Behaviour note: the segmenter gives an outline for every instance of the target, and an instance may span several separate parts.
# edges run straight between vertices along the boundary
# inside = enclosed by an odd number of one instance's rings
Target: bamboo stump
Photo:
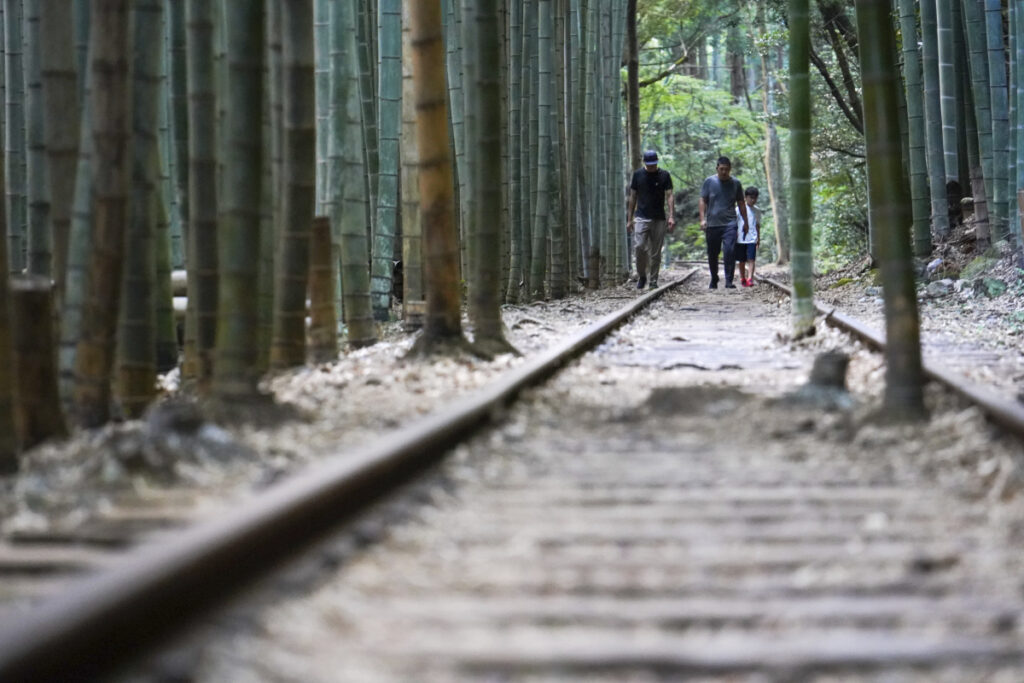
[[[15,423],[19,440],[23,449],[29,448],[49,438],[65,436],[67,431],[59,397],[56,340],[53,325],[53,286],[48,278],[33,276],[19,276],[11,279],[11,306],[15,372],[18,389],[15,411]]]
[[[310,242],[309,281],[310,314],[311,322],[309,332],[309,351],[312,361],[318,363],[334,361],[337,357],[337,315],[335,305],[336,280],[334,272],[331,228],[329,218],[325,216],[318,216],[314,218]]]

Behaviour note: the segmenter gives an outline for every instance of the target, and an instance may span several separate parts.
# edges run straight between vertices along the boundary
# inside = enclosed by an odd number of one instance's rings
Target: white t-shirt
[[[737,224],[737,243],[750,244],[757,242],[759,226],[758,210],[754,207],[747,205],[746,208],[749,221],[749,229],[746,235],[743,234],[743,229],[744,223],[738,207],[736,208]]]

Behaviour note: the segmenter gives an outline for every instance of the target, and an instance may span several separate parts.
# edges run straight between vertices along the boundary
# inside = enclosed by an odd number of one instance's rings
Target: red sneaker
[[[751,287],[752,285],[751,281],[748,279],[743,279],[742,282],[742,286],[745,287]]]

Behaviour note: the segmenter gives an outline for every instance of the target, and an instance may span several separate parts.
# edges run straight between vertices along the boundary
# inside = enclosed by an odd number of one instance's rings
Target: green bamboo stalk
[[[278,369],[304,365],[306,353],[306,299],[309,277],[309,247],[316,196],[317,151],[316,142],[316,120],[317,110],[314,42],[314,8],[312,0],[294,0],[283,5],[282,26],[284,70],[284,176],[285,182],[283,202],[284,224],[278,227],[278,245],[279,261],[276,281],[273,343],[271,351],[271,366]]]
[[[261,184],[262,180],[262,137],[257,133],[262,129],[263,105],[264,6],[263,0],[253,0],[244,3],[234,2],[227,4],[228,87],[225,131],[229,153],[224,172],[223,210],[218,238],[219,278],[217,338],[212,389],[215,396],[224,402],[251,399],[258,395],[259,359],[259,308],[253,293],[259,290]]]
[[[529,295],[532,300],[542,300],[545,296],[545,284],[548,262],[547,246],[550,235],[551,197],[550,190],[554,175],[551,168],[552,156],[552,145],[551,126],[553,101],[551,84],[553,55],[552,51],[553,17],[551,0],[539,0],[537,4],[537,52],[538,56],[537,83],[537,134],[536,181],[537,189],[532,236],[532,267],[530,273]]]
[[[983,5],[975,0],[963,0],[962,4],[963,16],[970,60],[970,89],[974,103],[975,117],[978,133],[981,162],[988,212],[988,220],[984,225],[978,226],[978,237],[982,247],[986,248],[992,234],[996,234],[995,227],[992,223],[993,218],[992,201],[994,196],[993,173],[993,151],[992,124],[987,43]]]
[[[176,192],[172,176],[177,171],[172,160],[174,144],[172,140],[169,71],[171,36],[169,22],[163,20],[162,58],[158,60],[157,94],[157,128],[158,134],[157,157],[154,161],[157,187],[153,194],[151,210],[154,216],[155,285],[156,365],[157,373],[166,373],[179,365],[179,350],[177,320],[174,310],[174,296],[172,284],[172,271],[175,267],[180,270],[185,267],[184,254],[180,254],[180,260],[172,266],[172,240],[179,239],[178,252],[183,251],[185,247],[183,234],[185,218],[175,215],[172,219],[172,211],[176,211],[180,204],[174,199]]]
[[[333,88],[337,106],[343,107],[345,126],[334,131],[342,134],[339,142],[342,165],[340,187],[341,199],[332,216],[340,245],[340,270],[344,321],[347,328],[347,340],[350,346],[357,347],[372,345],[377,339],[376,329],[373,319],[370,293],[369,244],[367,236],[367,206],[369,202],[365,168],[367,156],[364,150],[366,126],[360,120],[365,111],[358,53],[363,48],[354,41],[357,21],[352,4],[347,0],[334,0],[332,5],[333,51],[338,54],[341,66]]]
[[[568,143],[565,126],[565,118],[562,113],[566,111],[565,24],[564,0],[554,0],[552,8],[554,28],[552,40],[554,101],[550,117],[552,148],[552,165],[554,174],[551,231],[551,266],[548,287],[552,299],[565,298],[568,288],[568,242],[566,234],[568,223],[568,190],[566,182],[568,178]]]
[[[944,143],[943,135],[938,60],[936,11],[935,2],[925,1],[920,4],[921,22],[923,81],[924,85],[924,107],[929,188],[931,201],[931,225],[936,234],[941,237],[947,236],[949,232]]]
[[[403,318],[406,329],[414,330],[422,327],[424,308],[422,224],[419,209],[419,195],[418,178],[419,164],[416,134],[416,114],[414,92],[412,57],[413,50],[408,3],[403,3],[402,44],[403,66],[401,157],[402,173],[400,185],[402,194],[403,284]]]
[[[466,80],[467,140],[466,155],[470,172],[480,181],[471,184],[473,213],[470,217],[469,234],[472,255],[469,288],[469,314],[473,326],[475,347],[487,355],[515,351],[505,338],[500,310],[501,300],[500,234],[506,230],[506,222],[500,210],[496,216],[494,209],[501,201],[499,180],[503,163],[501,118],[500,45],[489,37],[499,33],[498,0],[463,0],[464,11]]]
[[[974,102],[974,92],[970,87],[968,74],[961,74],[964,85],[963,91],[966,97],[965,108],[965,129],[967,141],[968,162],[972,195],[976,245],[981,251],[987,250],[991,244],[989,228],[989,215],[985,181],[982,166],[982,162],[979,144],[979,133],[976,118],[976,108]]]
[[[95,196],[92,167],[94,153],[92,87],[94,76],[91,66],[85,73],[79,138],[80,142],[74,178],[74,193],[68,249],[68,260],[65,291],[60,314],[59,380],[61,397],[67,412],[72,412],[73,404],[75,359],[81,330],[85,293],[88,288],[89,262],[93,240],[93,204]]]
[[[156,253],[155,240],[158,206],[160,156],[158,134],[159,109],[165,100],[161,96],[163,41],[163,2],[159,0],[134,0],[131,11],[134,30],[133,87],[132,195],[129,221],[126,231],[116,358],[117,396],[123,414],[130,418],[138,418],[156,395]]]
[[[359,81],[359,88],[362,105],[362,126],[365,174],[365,181],[367,185],[367,210],[366,225],[370,227],[375,219],[379,177],[379,146],[377,90],[378,85],[377,68],[377,60],[374,49],[377,42],[372,38],[377,35],[375,24],[377,0],[354,0],[360,4],[356,23],[357,52],[360,76]]]
[[[190,215],[189,202],[188,107],[186,0],[167,0],[167,26],[169,49],[167,64],[168,78],[169,116],[171,132],[170,144],[166,154],[165,162],[172,169],[170,201],[169,205],[173,233],[182,237],[185,245],[176,244],[174,250],[179,258],[173,259],[178,263],[187,263],[188,243],[190,237],[188,219]]]
[[[898,83],[895,77],[896,67],[891,57],[894,53],[889,25],[892,6],[890,0],[856,0],[858,31],[861,36],[873,36],[871,46],[862,43],[860,54],[863,89],[871,220],[878,226],[880,271],[883,277],[886,326],[886,385],[883,410],[889,419],[919,419],[925,416],[923,397],[924,376],[922,368],[913,261],[909,235],[912,220],[902,187],[902,168],[898,128],[894,125],[897,118]]]
[[[328,174],[328,136],[330,103],[330,47],[329,0],[316,0],[314,8],[314,21],[316,112],[316,215],[323,215],[327,214]]]
[[[792,307],[793,338],[800,338],[814,333],[813,276],[810,141],[811,107],[808,69],[810,42],[808,10],[808,0],[789,0],[789,25],[790,31],[789,54],[790,84],[790,162],[791,184],[790,206],[791,212],[792,262],[791,268],[793,288]]]
[[[378,108],[379,155],[378,190],[372,249],[371,290],[374,319],[382,321],[389,320],[392,285],[392,272],[397,224],[399,145],[398,141],[401,123],[401,0],[378,0],[379,67]]]
[[[74,46],[76,69],[78,75],[77,88],[79,107],[84,111],[86,95],[86,82],[88,78],[89,64],[88,57],[90,28],[91,24],[91,0],[73,0],[73,7],[72,12],[73,16]],[[66,8],[66,2],[61,5]]]
[[[959,179],[959,166],[957,144],[957,133],[959,126],[957,115],[957,81],[955,67],[955,60],[953,18],[951,3],[946,0],[937,0],[935,4],[938,68],[945,176],[947,181]]]
[[[275,226],[283,224],[282,203],[281,197],[284,184],[283,162],[284,156],[283,137],[284,123],[282,35],[281,27],[283,7],[283,3],[271,2],[267,8],[268,74],[269,109],[270,117],[265,126],[269,125],[270,143],[270,185],[272,189],[271,204],[271,225]]]
[[[262,126],[260,132],[263,150],[260,180],[261,186],[259,213],[259,227],[260,253],[258,279],[259,346],[257,368],[261,373],[270,369],[271,352],[274,325],[276,280],[281,258],[278,249],[280,226],[284,225],[284,189],[286,181],[284,170],[284,81],[282,21],[284,3],[269,3],[265,13],[266,27],[267,58],[276,58],[275,62],[265,64],[263,72]],[[279,156],[273,157],[275,150]]]
[[[1017,124],[1015,133],[1016,137],[1016,175],[1015,196],[1024,188],[1024,9],[1016,5],[1014,17],[1013,30],[1015,35],[1016,57],[1016,68],[1013,81],[1016,100]]]
[[[903,68],[908,115],[909,151],[909,169],[915,254],[921,258],[931,253],[931,236],[928,203],[929,199],[922,90],[921,57],[918,49],[917,14],[915,0],[899,0],[900,16],[900,28],[903,39],[902,44]]]
[[[18,273],[26,267],[27,208],[25,164],[26,160],[24,69],[22,0],[4,0],[5,66],[5,106],[6,114],[4,120],[7,210],[9,248],[8,257],[12,273]]]
[[[453,171],[455,179],[456,224],[459,236],[460,250],[460,271],[468,274],[469,260],[467,231],[469,191],[467,185],[471,173],[465,168],[466,134],[465,128],[466,112],[464,85],[465,77],[461,0],[442,0],[442,7],[445,35],[446,59],[451,135],[451,140],[454,150],[454,164]]]
[[[194,300],[195,316],[196,374],[197,388],[201,394],[207,394],[213,375],[218,303],[218,177],[217,107],[215,88],[214,32],[215,8],[206,0],[187,0],[186,7],[188,47],[187,51],[189,192],[190,197],[188,223],[191,227],[188,245],[188,291],[190,300]]]
[[[40,42],[48,47],[42,51],[43,104],[46,120],[45,131],[45,143],[48,159],[46,168],[50,201],[50,229],[53,239],[53,277],[55,284],[57,311],[61,308],[66,277],[71,215],[78,151],[80,121],[78,87],[74,49],[72,16],[67,10],[67,0],[41,0]]]
[[[40,0],[24,0],[25,38],[25,70],[26,96],[25,103],[27,146],[26,167],[27,219],[27,271],[32,274],[51,276],[53,267],[52,256],[53,252],[52,233],[50,227],[50,203],[46,185],[47,181],[46,154],[44,131],[44,111],[42,73],[42,46],[40,36]]]
[[[333,253],[330,220],[325,216],[316,216],[313,220],[313,224],[310,236],[309,272],[310,324],[309,335],[310,339],[309,352],[312,363],[326,363],[336,360],[338,356],[337,331],[337,311],[334,300],[337,287],[335,280],[335,258]],[[328,42],[329,51],[330,38],[329,33],[325,38]]]
[[[91,54],[94,162],[94,216],[93,239],[79,341],[76,349],[74,400],[77,420],[83,426],[95,428],[109,419],[111,385],[125,242],[124,234],[129,215],[129,191],[131,176],[131,112],[129,72],[131,27],[128,0],[97,0],[93,3],[91,34],[96,37]]]
[[[19,464],[17,453],[18,447],[14,419],[16,396],[16,386],[13,356],[13,344],[9,290],[9,277],[7,245],[6,213],[0,205],[0,473],[7,474],[17,471]],[[0,156],[0,187],[3,187],[4,159]],[[5,197],[0,193],[0,202],[5,202]]]
[[[1008,127],[1007,160],[1008,165],[1006,194],[1008,203],[1008,212],[1009,232],[1018,248],[1021,244],[1020,236],[1021,228],[1018,214],[1017,189],[1017,93],[1009,92],[1008,97]],[[1009,83],[1015,83],[1017,69],[1016,58],[1017,40],[1015,28],[1016,14],[1016,3],[1010,2],[1008,8],[1009,38],[1008,42],[1009,76]]]
[[[417,136],[421,169],[419,180],[425,251],[425,276],[427,291],[427,309],[424,328],[415,348],[418,352],[430,352],[444,345],[464,343],[461,324],[460,289],[458,279],[458,240],[454,222],[452,156],[447,136],[448,114],[441,7],[439,2],[412,2],[409,10],[414,52],[414,80],[417,112]]]
[[[992,234],[996,239],[1010,239],[1011,233],[1008,218],[1009,199],[1007,193],[1008,147],[1009,130],[1006,66],[1006,56],[1003,42],[1002,21],[1002,4],[1000,0],[985,0],[985,19],[989,74],[989,87],[992,122],[992,142],[993,146],[992,181],[993,185],[989,209]]]
[[[336,0],[330,0],[327,8],[328,40],[328,94],[329,98],[327,135],[328,153],[328,176],[326,184],[326,213],[331,229],[331,268],[334,285],[333,302],[335,324],[334,337],[335,347],[340,335],[344,334],[341,281],[339,269],[340,257],[340,219],[344,189],[343,185],[345,169],[344,147],[348,126],[354,126],[354,130],[359,131],[361,124],[357,114],[354,121],[349,122],[347,109],[350,78],[347,56],[355,47],[349,37],[338,33],[347,27],[351,29],[351,21],[346,22],[340,15]],[[357,180],[361,187],[365,179],[360,176]],[[361,159],[362,152],[360,147],[359,154]],[[359,84],[355,81],[356,90]]]

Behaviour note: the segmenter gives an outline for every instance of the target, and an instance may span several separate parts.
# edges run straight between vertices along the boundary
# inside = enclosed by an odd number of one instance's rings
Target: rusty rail
[[[668,291],[680,285],[697,271],[693,271],[644,295],[495,382],[437,414],[431,415],[362,449],[334,458],[263,492],[252,504],[218,519],[194,527],[173,540],[134,550],[119,567],[76,582],[67,592],[45,602],[15,624],[5,624],[0,631],[0,681],[80,680],[93,678],[116,669],[288,559],[292,558],[439,460],[453,446],[486,423],[496,420],[521,391],[548,378],[567,362],[595,346],[614,329]]]
[[[954,373],[923,360],[923,371],[928,379],[940,383],[980,408],[990,420],[1018,436],[1024,437],[1024,409],[1019,402],[1008,400],[989,389],[978,385]],[[827,323],[850,334],[860,340],[875,351],[884,351],[885,340],[882,334],[853,318],[831,308],[825,307],[815,300],[815,308],[819,314],[824,316]],[[757,275],[757,279],[791,296],[793,291],[785,285],[772,279]]]

